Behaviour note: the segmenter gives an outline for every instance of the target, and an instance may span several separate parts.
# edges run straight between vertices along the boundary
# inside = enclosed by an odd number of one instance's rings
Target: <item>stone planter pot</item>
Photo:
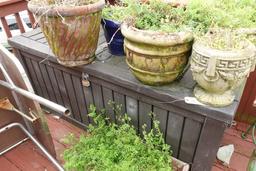
[[[136,78],[142,82],[149,85],[160,85],[169,83],[173,81],[178,77],[181,76],[186,65],[191,52],[191,49],[193,41],[193,37],[192,33],[188,32],[170,33],[163,33],[154,31],[140,30],[134,27],[127,24],[126,22],[121,25],[121,31],[125,38],[124,43],[124,47],[126,55],[126,61]]]
[[[45,36],[52,51],[57,57],[58,62],[63,65],[71,67],[80,65],[87,64],[93,61],[95,57],[94,54],[97,47],[98,39],[99,35],[101,15],[101,11],[105,4],[105,0],[99,0],[98,2],[91,4],[82,6],[66,7],[61,6],[57,7],[47,6],[43,7],[38,4],[34,4],[33,1],[29,1],[28,6],[29,10],[33,12],[40,25],[41,29]]]
[[[194,42],[191,60],[191,67],[193,78],[198,84],[194,90],[194,94],[197,99],[203,103],[211,105],[216,107],[220,107],[229,105],[234,101],[235,96],[233,91],[248,77],[250,72],[254,70],[255,62],[255,47],[252,43],[248,41],[245,48],[240,50],[228,51],[217,50],[212,48],[206,47],[200,42]]]

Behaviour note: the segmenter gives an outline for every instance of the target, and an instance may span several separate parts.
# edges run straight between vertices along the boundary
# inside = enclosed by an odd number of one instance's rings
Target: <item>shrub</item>
[[[115,171],[142,171],[161,170],[165,171],[172,170],[171,156],[170,147],[164,141],[159,128],[159,122],[153,118],[153,125],[151,131],[147,133],[145,130],[146,125],[143,126],[143,134],[141,137],[136,134],[136,131],[130,123],[130,118],[126,115],[118,115],[118,124],[110,123],[106,116],[106,112],[104,110],[97,114],[95,106],[91,106],[91,113],[88,115],[93,118],[94,124],[89,126],[89,136],[81,136],[79,140],[75,140],[71,137],[73,146],[64,152],[65,168],[68,170],[74,170],[78,171],[91,170],[100,171],[104,170]]]

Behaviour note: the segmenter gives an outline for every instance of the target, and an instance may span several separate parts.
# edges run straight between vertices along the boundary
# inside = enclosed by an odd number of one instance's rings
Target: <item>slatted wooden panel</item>
[[[162,108],[161,106],[153,105],[142,100],[138,100],[135,96],[131,96],[128,92],[121,92],[114,88],[115,86],[108,85],[103,82],[100,84],[101,80],[90,80],[90,87],[84,86],[83,87],[81,78],[82,74],[75,75],[59,69],[53,68],[53,66],[41,63],[28,54],[22,52],[21,54],[26,56],[24,60],[27,66],[31,79],[37,81],[33,81],[36,92],[44,97],[54,101],[60,104],[62,104],[71,109],[73,118],[79,122],[87,125],[92,122],[88,117],[88,113],[90,104],[94,104],[99,109],[106,108],[107,114],[111,121],[116,121],[115,113],[112,108],[108,103],[109,101],[113,101],[117,104],[122,104],[122,114],[127,113],[131,118],[131,122],[139,133],[142,133],[142,125],[146,123],[147,127],[146,130],[149,131],[152,126],[152,121],[149,114],[152,110],[156,116],[156,119],[160,121],[160,128],[167,143],[172,146],[173,156],[177,157],[182,160],[192,164],[195,151],[199,138],[203,122],[196,121],[168,110]]]
[[[163,134],[165,141],[172,146],[173,156],[192,164],[192,170],[210,170],[211,164],[214,160],[219,142],[226,126],[225,121],[231,114],[235,105],[229,108],[217,110],[204,107],[187,106],[184,102],[175,105],[169,102],[170,98],[166,99],[166,92],[169,92],[169,88],[159,88],[163,90],[156,97],[152,96],[151,92],[157,93],[158,89],[153,87],[140,87],[128,71],[128,69],[123,60],[123,65],[117,60],[109,60],[107,65],[102,66],[106,72],[102,72],[100,67],[92,72],[87,68],[67,68],[60,65],[51,57],[47,60],[47,55],[52,55],[46,46],[47,43],[41,32],[36,30],[32,33],[25,33],[23,38],[18,37],[16,41],[22,43],[25,41],[27,43],[36,42],[40,48],[35,47],[36,51],[30,54],[22,47],[18,52],[18,56],[23,65],[26,69],[37,94],[52,100],[69,108],[73,112],[70,117],[72,122],[84,125],[93,124],[92,120],[87,116],[90,109],[90,104],[94,104],[98,109],[105,108],[110,121],[117,122],[115,112],[108,104],[109,101],[113,101],[117,104],[122,105],[122,109],[121,113],[127,113],[131,118],[131,122],[139,133],[143,132],[142,125],[147,124],[146,131],[149,131],[152,127],[152,122],[151,118],[148,114],[153,111],[160,123],[160,128]],[[193,82],[186,83],[179,92],[178,96],[186,95],[191,96],[186,86],[193,87]],[[107,58],[110,54],[105,50],[99,48],[96,52],[97,57]],[[127,70],[120,73],[112,67],[108,68],[111,65],[115,66],[120,64],[122,69]],[[105,42],[101,32],[99,41],[99,45]],[[83,80],[84,74],[89,74],[88,80]],[[105,77],[107,71],[111,72],[112,76]],[[39,51],[43,48],[45,48],[43,52]],[[174,84],[173,88],[176,91]],[[82,72],[89,71],[87,73]]]
[[[99,100],[102,98],[102,102],[96,102],[101,105],[101,104],[105,104],[104,106],[106,107],[110,118],[114,122],[115,118],[112,108],[106,105],[108,101],[114,99],[117,104],[125,104],[122,112],[126,112],[132,118],[132,123],[139,132],[143,131],[142,130],[142,125],[146,124],[148,129],[150,129],[152,124],[151,118],[148,114],[152,111],[156,114],[156,119],[160,121],[160,127],[162,131],[165,138],[166,142],[172,146],[173,155],[189,163],[192,163],[196,148],[199,138],[203,122],[195,121],[190,118],[184,117],[172,112],[147,103],[129,96],[129,93],[125,94],[121,94],[120,92],[110,88],[112,86],[104,87],[106,84],[102,83],[100,87],[99,82],[91,84],[92,93],[94,97],[96,90],[98,90],[96,97],[93,98]]]

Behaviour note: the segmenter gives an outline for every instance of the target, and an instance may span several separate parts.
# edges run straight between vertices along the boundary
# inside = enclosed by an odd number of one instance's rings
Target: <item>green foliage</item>
[[[256,27],[256,0],[191,0],[187,7],[186,14],[187,25],[195,29],[197,33],[206,33],[210,27],[227,28],[233,29],[242,28],[251,28]]]
[[[30,0],[31,2],[35,4],[39,4],[43,7],[44,6],[51,6],[56,7],[61,6],[70,7],[86,5],[94,3],[98,1],[99,0]]]
[[[256,27],[256,0],[190,0],[185,10],[182,6],[177,8],[167,4],[162,1],[158,0],[151,0],[147,3],[142,3],[138,0],[126,0],[121,2],[115,6],[107,6],[103,11],[103,16],[109,19],[113,19],[121,22],[128,19],[132,19],[134,26],[140,29],[157,31],[168,32],[175,32],[184,30],[188,29],[193,31],[195,35],[200,36],[206,33],[210,27],[214,27],[235,29],[240,28],[251,28]]]
[[[119,124],[111,123],[109,121],[104,110],[97,114],[95,106],[91,106],[91,113],[88,115],[93,118],[94,124],[89,126],[89,131],[90,135],[86,136],[81,136],[79,140],[75,141],[70,141],[70,136],[68,142],[76,142],[72,147],[64,152],[65,168],[68,170],[73,170],[80,171],[89,170],[100,171],[104,170],[109,171],[156,171],[161,170],[165,171],[172,170],[171,165],[170,148],[164,141],[159,128],[159,122],[155,120],[153,115],[153,125],[152,129],[148,134],[145,130],[146,125],[143,126],[143,139],[136,134],[136,131],[130,123],[130,119],[125,113],[124,115],[118,114],[117,120]],[[115,113],[120,112],[120,106],[114,106]]]
[[[217,49],[222,50],[235,50],[233,49],[239,50],[243,49],[248,45],[246,39],[246,35],[240,34],[238,34],[230,29],[212,29],[212,30],[208,32],[205,36],[199,38],[199,41],[206,46]]]

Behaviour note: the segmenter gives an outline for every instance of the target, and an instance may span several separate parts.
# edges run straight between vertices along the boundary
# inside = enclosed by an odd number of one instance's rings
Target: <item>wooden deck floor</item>
[[[15,171],[19,170],[28,171],[51,171],[56,170],[54,167],[33,144],[31,141],[28,141],[9,152],[0,157],[0,171]],[[247,125],[246,125],[240,123],[235,126],[226,130],[224,136],[222,140],[222,145],[234,144],[235,148],[235,152],[232,157],[230,166],[226,167],[222,165],[217,161],[215,163],[212,168],[212,171],[245,171],[250,156],[252,151],[255,147],[252,142],[251,136],[246,140],[241,140],[241,131],[246,129]],[[47,115],[48,124],[53,137],[55,147],[57,154],[57,159],[63,163],[62,157],[61,155],[63,151],[67,147],[62,141],[63,137],[64,137],[70,133],[73,133],[78,136],[84,132],[80,129],[71,124],[64,120],[56,118],[52,115]]]

